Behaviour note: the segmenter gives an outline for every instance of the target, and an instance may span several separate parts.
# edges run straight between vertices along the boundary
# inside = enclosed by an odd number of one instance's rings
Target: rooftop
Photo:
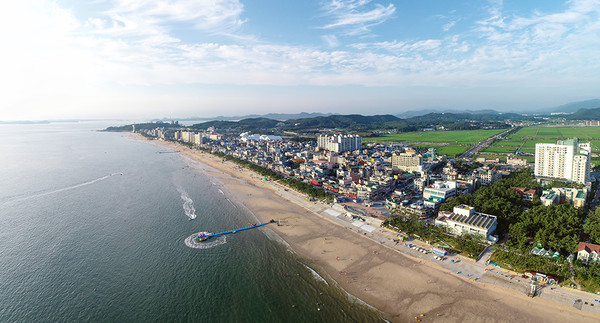
[[[491,227],[496,220],[495,216],[479,213],[475,213],[468,217],[460,214],[452,213],[448,218],[448,220],[467,225],[487,230]]]
[[[580,242],[578,246],[578,252],[585,250],[586,252],[590,253],[593,251],[594,251],[598,254],[600,254],[600,245],[592,244],[590,243]]]

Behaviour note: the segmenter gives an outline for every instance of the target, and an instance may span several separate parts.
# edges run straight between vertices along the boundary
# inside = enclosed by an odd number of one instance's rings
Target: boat
[[[201,242],[205,241],[210,237],[207,237],[213,234],[211,233],[203,233],[197,237],[197,240]]]

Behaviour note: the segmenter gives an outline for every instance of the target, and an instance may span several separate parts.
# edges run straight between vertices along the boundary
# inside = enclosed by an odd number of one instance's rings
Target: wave
[[[328,285],[329,285],[327,281],[315,271],[315,270],[308,266],[304,264],[305,267],[312,273],[314,278],[318,281],[321,281]]]
[[[3,203],[14,202],[18,202],[34,198],[45,196],[62,192],[75,189],[96,183],[107,179],[113,176],[120,175],[124,174],[120,172],[118,173],[113,173],[109,175],[103,176],[89,181],[74,185],[57,189],[39,193],[31,195],[22,196],[7,200]]]
[[[202,234],[209,234],[209,232],[199,232],[193,234],[185,239],[184,242],[188,247],[198,249],[208,249],[216,246],[221,245],[226,243],[226,236],[220,236],[215,238],[211,238],[207,243],[207,241],[203,242],[199,242],[197,239],[198,236]]]
[[[196,218],[196,212],[193,201],[188,195],[186,191],[178,187],[177,191],[181,194],[181,198],[183,201],[183,208],[186,215],[191,220]]]

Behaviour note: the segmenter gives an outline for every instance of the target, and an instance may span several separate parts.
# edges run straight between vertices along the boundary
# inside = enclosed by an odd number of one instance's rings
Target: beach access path
[[[508,286],[503,285],[502,271],[485,271],[481,264],[460,257],[460,262],[452,264],[449,260],[441,262],[433,260],[431,254],[426,255],[389,240],[396,233],[378,228],[370,232],[362,231],[341,215],[335,216],[330,206],[305,200],[303,195],[271,181],[265,181],[259,176],[232,163],[225,162],[215,156],[168,142],[150,141],[178,151],[196,161],[200,162],[199,167],[221,185],[234,202],[242,204],[261,221],[279,220],[281,225],[260,230],[271,231],[284,240],[290,248],[307,261],[328,280],[334,280],[346,291],[382,311],[388,320],[405,322],[423,314],[422,322],[566,322],[598,322],[600,314],[575,308],[559,298],[527,297],[520,289],[519,282],[511,280]],[[569,297],[569,290],[561,289],[562,296]]]

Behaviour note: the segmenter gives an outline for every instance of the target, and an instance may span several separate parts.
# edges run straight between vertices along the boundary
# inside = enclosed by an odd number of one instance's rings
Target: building
[[[532,202],[535,194],[536,192],[536,190],[532,189],[527,189],[520,187],[509,187],[512,189],[516,191],[520,194],[523,201],[525,201]]]
[[[456,197],[457,189],[456,191],[457,183],[452,181],[443,182],[441,181],[436,181],[432,186],[425,187],[423,191],[423,198],[425,202],[425,206],[432,208],[436,207],[447,199],[452,197]]]
[[[526,166],[527,164],[527,160],[522,158],[519,158],[513,155],[508,155],[507,158],[507,163],[508,165],[519,166]]]
[[[483,167],[479,169],[478,169],[473,172],[473,176],[478,179],[482,186],[483,185],[488,185],[493,183],[501,179],[502,178],[502,174],[494,169],[493,168],[491,169],[487,167]]]
[[[397,170],[409,172],[417,171],[421,170],[423,163],[423,159],[421,155],[414,152],[415,151],[409,152],[408,151],[398,155],[394,155],[391,157],[392,167],[393,170]]]
[[[281,141],[283,137],[274,135],[269,135],[251,134],[247,132],[240,134],[240,140],[245,142],[249,140],[260,141],[270,141],[274,140],[277,141]]]
[[[197,133],[193,135],[193,143],[196,145],[202,145],[203,143],[203,137],[201,133]]]
[[[497,242],[497,237],[490,235],[495,231],[497,224],[497,217],[492,215],[476,212],[475,212],[474,208],[466,205],[460,205],[453,208],[453,212],[444,212],[440,211],[435,223],[438,226],[446,227],[450,233],[461,236],[467,234],[484,239],[490,242]]]
[[[576,138],[567,140],[559,141],[555,144],[541,143],[536,144],[535,163],[534,173],[537,178],[561,179],[583,184],[590,181],[591,151],[591,146],[589,142],[583,144]]]
[[[578,248],[577,259],[585,263],[593,262],[598,263],[600,262],[600,245],[593,244],[589,243],[580,242]]]
[[[320,135],[317,140],[317,144],[318,148],[319,148],[339,153],[349,151],[360,150],[362,147],[362,138],[357,135],[336,135],[332,136]]]
[[[548,206],[548,205],[566,203],[570,203],[576,208],[580,208],[584,207],[587,199],[588,188],[579,189],[577,188],[552,188],[549,190],[544,190],[540,199],[543,205]]]
[[[442,178],[447,181],[456,181],[458,178],[458,172],[453,166],[451,162],[447,162],[446,166],[443,169]]]
[[[193,132],[185,131],[181,131],[180,138],[180,140],[188,143],[192,143],[193,142],[193,138],[194,134]]]

